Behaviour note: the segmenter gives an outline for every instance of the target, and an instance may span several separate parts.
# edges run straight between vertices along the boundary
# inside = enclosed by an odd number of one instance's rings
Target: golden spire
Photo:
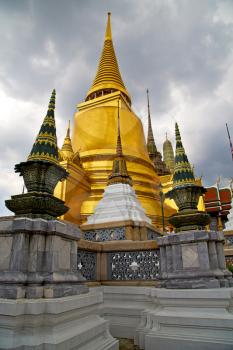
[[[118,100],[118,133],[117,140],[116,155],[119,157],[123,157],[122,145],[121,140],[120,125],[120,120],[119,105],[119,98]]]
[[[123,156],[121,140],[120,127],[120,116],[119,109],[120,111],[119,102],[119,98],[118,101],[118,133],[117,137],[116,154],[113,163],[112,171],[109,177],[108,184],[109,185],[113,184],[120,183],[128,184],[132,186],[132,180],[128,173],[126,161],[124,156]]]
[[[106,27],[105,40],[112,40],[111,24],[110,15],[111,17],[111,12],[108,12],[107,26]]]
[[[147,95],[148,113],[148,132],[147,143],[147,147],[149,155],[150,156],[155,155],[157,153],[157,149],[155,143],[153,133],[151,120],[150,111],[149,93],[149,90],[147,88]]]
[[[64,140],[63,145],[60,151],[60,155],[63,161],[64,160],[72,160],[73,156],[74,156],[74,152],[72,146],[72,144],[70,136],[70,122],[69,120],[68,125],[66,136]]]
[[[117,91],[121,91],[127,99],[129,103],[131,103],[131,99],[129,94],[124,85],[119,69],[114,49],[112,38],[111,27],[111,23],[110,18],[111,14],[109,11],[108,16],[107,25],[106,29],[104,45],[98,67],[97,71],[96,76],[92,85],[92,86],[87,95],[86,100],[91,99],[110,93]]]
[[[174,159],[174,153],[171,141],[169,139],[168,141],[167,132],[166,135],[166,139],[163,144],[163,158],[165,163],[167,167],[170,171],[172,174],[174,170],[175,157]]]

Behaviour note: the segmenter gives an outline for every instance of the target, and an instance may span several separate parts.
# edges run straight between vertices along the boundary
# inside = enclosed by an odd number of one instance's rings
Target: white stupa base
[[[137,222],[145,222],[151,225],[151,220],[146,216],[145,212],[136,196],[135,191],[130,185],[126,184],[118,183],[120,184],[114,184],[107,186],[104,192],[103,197],[99,202],[95,209],[95,213],[87,218],[87,224],[96,224],[114,222],[124,221],[131,220]]]

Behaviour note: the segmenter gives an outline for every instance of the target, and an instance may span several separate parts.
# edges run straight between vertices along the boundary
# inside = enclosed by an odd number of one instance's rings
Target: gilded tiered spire
[[[169,170],[170,170],[172,174],[174,170],[174,164],[175,160],[174,157],[174,153],[171,141],[167,139],[167,133],[166,135],[166,139],[163,145],[163,158],[166,165]]]
[[[154,165],[156,171],[158,175],[164,175],[169,174],[169,170],[166,168],[166,164],[163,162],[161,153],[157,150],[157,148],[155,144],[153,132],[152,127],[150,112],[149,92],[148,88],[147,91],[147,96],[148,116],[148,128],[147,147],[148,153],[150,158]]]
[[[55,117],[54,119],[55,101],[56,92],[55,89],[52,92],[51,98],[49,103],[48,110],[41,127],[38,135],[35,141],[31,151],[28,157],[28,161],[48,161],[53,163],[58,164],[58,152],[56,132]]]
[[[131,104],[131,99],[129,94],[124,85],[119,69],[114,49],[112,38],[111,27],[111,23],[110,19],[111,13],[108,13],[108,17],[104,44],[96,76],[92,85],[92,86],[87,95],[86,100],[101,96],[110,93],[117,91],[121,91],[128,101]]]
[[[149,91],[147,88],[147,97],[148,115],[148,131],[147,142],[147,146],[148,152],[150,157],[156,154],[157,150],[155,143],[154,138],[152,127],[150,112],[149,92]]]
[[[108,184],[109,185],[117,183],[121,183],[128,184],[132,186],[132,180],[128,173],[126,161],[122,151],[121,135],[120,130],[120,114],[119,109],[120,111],[119,104],[119,99],[118,101],[118,133],[117,137],[116,154],[113,163],[112,171],[109,177]]]
[[[73,147],[72,149],[72,144],[70,136],[70,122],[69,120],[66,136],[64,140],[63,145],[60,151],[61,156],[63,159],[64,160],[71,160],[73,158],[74,154]]]
[[[191,166],[189,162],[182,143],[180,134],[177,122],[175,125],[176,141],[176,148],[175,163],[173,179],[173,188],[175,188],[186,185],[195,185],[195,179]]]

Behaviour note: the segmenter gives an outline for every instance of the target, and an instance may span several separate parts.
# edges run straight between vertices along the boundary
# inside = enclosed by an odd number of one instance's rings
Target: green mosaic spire
[[[35,141],[27,160],[30,161],[46,161],[58,164],[58,152],[56,132],[55,117],[54,119],[55,101],[56,93],[55,88],[52,92],[51,98],[49,103],[48,110],[41,127],[38,135]]]
[[[193,172],[193,171],[189,162],[182,143],[180,134],[177,122],[175,125],[176,141],[176,148],[175,163],[173,179],[173,188],[175,188],[186,185],[195,185],[195,178]]]

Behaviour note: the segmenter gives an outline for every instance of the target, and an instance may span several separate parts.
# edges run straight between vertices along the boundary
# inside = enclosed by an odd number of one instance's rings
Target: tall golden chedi
[[[127,164],[128,172],[132,179],[134,188],[138,198],[155,226],[161,227],[161,209],[158,188],[160,181],[153,164],[149,157],[145,140],[142,124],[140,120],[136,115],[131,108],[131,98],[124,84],[119,70],[112,39],[110,19],[110,13],[108,13],[107,25],[104,44],[96,76],[84,102],[78,104],[77,111],[74,116],[73,144],[74,158],[79,154],[81,162],[78,170],[77,164],[72,176],[71,191],[65,189],[68,184],[59,187],[56,191],[57,196],[65,200],[70,209],[64,218],[75,223],[84,223],[87,217],[93,213],[94,209],[101,198],[112,168],[112,164],[115,154],[115,142],[117,135],[117,115],[118,99],[120,103],[121,125],[121,134],[123,151]],[[83,171],[87,179],[79,184],[80,176]],[[169,207],[165,205],[165,217],[171,214]],[[75,188],[81,192],[79,197]],[[70,167],[66,168],[71,174]],[[68,178],[67,183],[71,182]],[[77,179],[76,172],[79,177]],[[89,190],[87,182],[90,186]]]

